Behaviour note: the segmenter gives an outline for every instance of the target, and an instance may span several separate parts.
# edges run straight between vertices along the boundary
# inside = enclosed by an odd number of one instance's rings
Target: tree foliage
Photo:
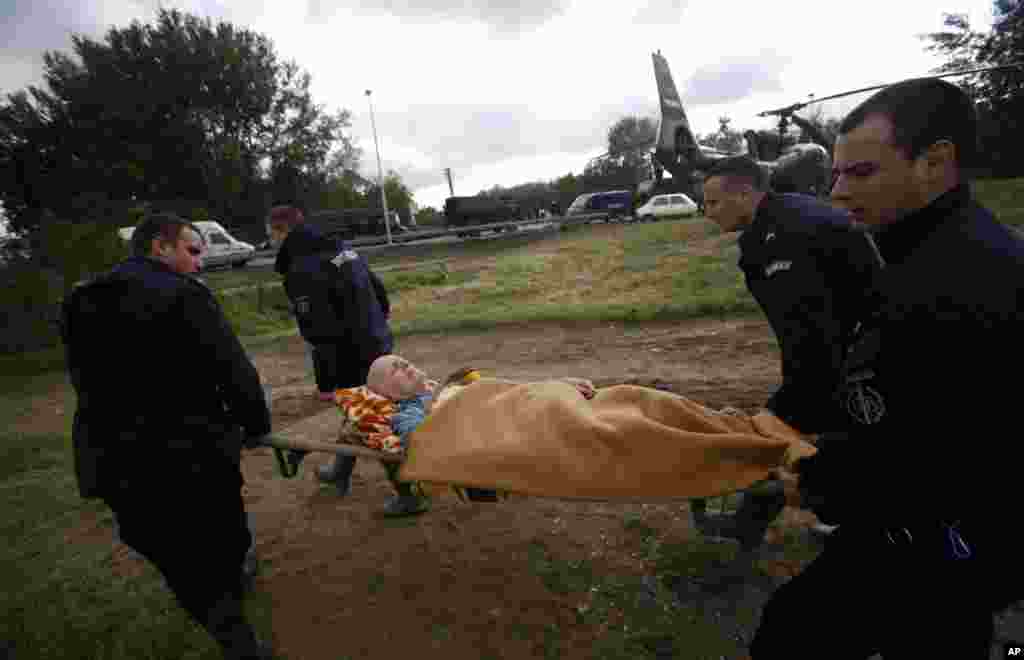
[[[1003,177],[1020,176],[1024,169],[1024,155],[1018,147],[1016,139],[1024,125],[1024,68],[1018,67],[980,73],[957,79],[958,84],[975,99],[979,118],[979,151],[982,159],[977,165],[980,173]],[[944,14],[944,31],[921,35],[928,43],[926,49],[944,56],[947,62],[939,68],[939,72],[949,72],[972,68],[1003,66],[1024,61],[1024,3],[1019,0],[995,0],[994,5],[994,24],[989,32],[974,31],[965,14]]]
[[[228,223],[258,222],[273,201],[315,205],[332,182],[358,166],[359,153],[347,135],[349,112],[330,113],[311,99],[310,77],[293,62],[280,62],[268,37],[224,22],[217,23],[175,10],[160,10],[153,23],[111,28],[101,41],[73,34],[71,53],[44,53],[44,88],[31,86],[0,101],[0,195],[14,231],[40,230],[46,217],[75,223],[96,221],[127,224],[120,215],[126,204],[174,200]]]
[[[719,118],[719,127],[716,132],[703,136],[697,136],[698,143],[704,146],[728,153],[739,153],[743,151],[744,139],[743,132],[730,128],[731,118],[724,116]]]

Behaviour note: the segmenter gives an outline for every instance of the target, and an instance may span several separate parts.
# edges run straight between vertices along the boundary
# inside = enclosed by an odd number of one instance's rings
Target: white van
[[[203,221],[193,223],[200,231],[206,243],[207,249],[203,259],[203,269],[214,266],[229,265],[233,267],[242,267],[252,258],[255,252],[255,247],[234,237],[222,226],[218,223],[213,221]],[[119,234],[123,240],[130,241],[135,227],[126,227],[118,230]]]

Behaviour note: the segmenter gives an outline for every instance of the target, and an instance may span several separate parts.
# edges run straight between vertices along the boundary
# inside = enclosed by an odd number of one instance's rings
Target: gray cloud
[[[632,23],[642,25],[662,25],[668,23],[677,23],[681,18],[684,10],[688,4],[688,0],[649,0],[647,4],[638,10],[634,16]]]
[[[605,146],[607,133],[615,121],[624,116],[633,114],[656,117],[656,108],[645,99],[627,99],[624,103],[590,109],[578,119],[544,119],[538,116],[525,104],[491,105],[474,105],[416,104],[401,112],[377,112],[377,129],[388,141],[412,148],[436,160],[440,166],[465,169],[500,162],[508,159],[530,157],[558,152],[581,153]],[[364,167],[373,158],[373,154],[364,154]],[[430,181],[436,184],[437,174],[432,173]]]
[[[696,106],[726,103],[742,99],[756,92],[773,92],[782,90],[780,76],[790,59],[769,50],[755,55],[726,57],[697,69],[684,84],[681,92],[684,104]]]
[[[100,41],[111,27],[127,27],[134,19],[147,24],[153,21],[159,8],[178,8],[187,12],[212,17],[214,21],[227,19],[228,6],[216,0],[89,0],[0,0],[0,91],[8,93],[22,89],[28,85],[42,85],[43,55],[46,51],[72,52],[72,34],[81,34]]]
[[[425,23],[435,23],[444,21],[467,22],[478,22],[487,25],[493,36],[512,37],[531,30],[564,13],[569,5],[568,0],[520,0],[516,2],[504,0],[307,0],[307,19],[318,22],[328,19],[336,9],[344,8],[363,14],[385,14]]]
[[[131,22],[122,18],[136,16],[147,20],[155,10],[158,0],[128,0],[114,9],[114,15],[103,14],[104,4],[78,0],[0,0],[0,87],[7,93],[22,89],[29,84],[40,85],[43,68],[43,55],[45,51],[60,51],[68,53],[72,51],[71,34],[81,34],[100,40],[112,24],[125,25]]]

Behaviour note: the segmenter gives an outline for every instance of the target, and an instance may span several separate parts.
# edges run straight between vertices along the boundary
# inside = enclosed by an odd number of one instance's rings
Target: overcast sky
[[[70,50],[72,32],[100,38],[109,26],[152,21],[159,6],[179,9],[248,27],[271,37],[281,59],[292,59],[311,73],[314,99],[331,110],[345,108],[353,112],[351,132],[363,151],[363,173],[376,177],[376,158],[365,90],[371,89],[384,169],[396,169],[415,192],[418,204],[439,207],[449,192],[441,170],[450,166],[456,195],[470,195],[497,184],[507,186],[581,172],[588,159],[605,151],[607,131],[617,118],[629,114],[657,116],[657,93],[650,54],[657,49],[666,57],[695,132],[714,132],[719,115],[731,116],[734,128],[768,128],[771,122],[754,116],[762,110],[856,88],[927,74],[942,61],[925,52],[919,34],[942,29],[942,13],[968,13],[976,30],[991,26],[991,0],[862,0],[846,3],[785,1],[749,3],[714,0],[623,0],[615,3],[592,0],[288,0],[0,0],[0,90],[8,93],[40,81],[44,49]],[[830,105],[826,110],[838,114],[849,106]]]

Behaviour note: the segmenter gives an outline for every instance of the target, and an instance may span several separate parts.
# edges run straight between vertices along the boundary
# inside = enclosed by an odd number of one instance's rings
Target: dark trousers
[[[223,645],[226,637],[248,634],[241,608],[243,594],[242,565],[252,540],[241,494],[242,481],[237,467],[224,460],[222,465],[189,467],[162,465],[160,475],[114,491],[106,500],[115,514],[123,542],[153,563],[182,607]]]
[[[366,362],[355,361],[351,355],[351,350],[347,345],[332,343],[311,343],[315,379],[319,392],[332,392],[336,389],[358,387],[366,384],[368,373],[373,360]],[[339,480],[343,479],[347,482],[355,468],[356,457],[339,455],[332,466],[331,471]],[[291,450],[298,461],[305,457],[309,452]]]
[[[374,358],[364,363],[361,358],[353,355],[352,348],[345,344],[327,343],[314,343],[312,347],[312,357],[315,377],[318,389],[322,392],[332,392],[337,389],[344,388],[358,387],[366,384],[367,375]]]
[[[938,558],[935,545],[891,544],[883,533],[865,534],[853,540],[850,530],[840,527],[826,542],[826,549],[799,575],[780,587],[764,607],[761,623],[749,650],[755,660],[782,658],[795,659],[863,660],[878,652],[887,660],[930,658],[956,658],[960,660],[988,660],[993,634],[993,604],[986,592],[987,583],[981,574],[983,562]]]
[[[733,538],[739,541],[742,551],[755,551],[762,543],[767,529],[785,507],[785,496],[780,487],[777,492],[743,492],[739,506],[733,514],[716,514],[710,516],[706,514],[707,499],[703,498],[692,499],[690,504],[697,527],[704,534]]]

